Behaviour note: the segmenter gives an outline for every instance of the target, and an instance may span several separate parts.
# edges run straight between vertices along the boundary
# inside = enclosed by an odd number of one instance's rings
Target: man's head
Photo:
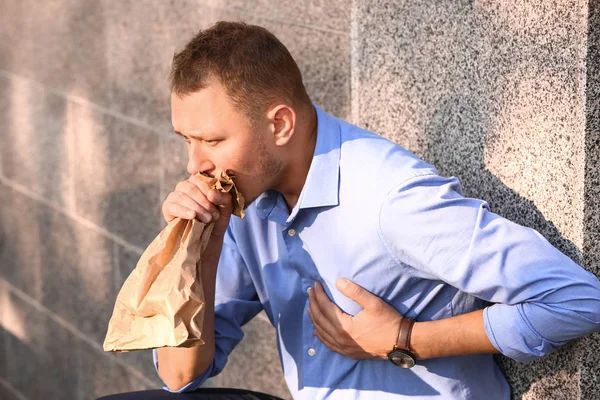
[[[244,195],[252,201],[263,191],[273,187],[286,166],[286,149],[298,127],[297,116],[312,112],[312,104],[302,82],[301,74],[296,63],[284,45],[272,34],[263,28],[243,23],[219,22],[213,26],[196,34],[181,52],[174,55],[170,77],[172,114],[172,120],[175,131],[184,135],[188,144],[188,173],[211,172],[217,167],[233,169],[236,177],[236,183]]]

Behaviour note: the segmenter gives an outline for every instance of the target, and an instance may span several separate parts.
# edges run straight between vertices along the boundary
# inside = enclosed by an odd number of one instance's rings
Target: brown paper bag
[[[127,351],[172,346],[190,347],[204,343],[201,337],[205,304],[200,272],[202,256],[215,223],[205,224],[195,219],[191,220],[176,218],[164,228],[143,253],[135,268],[126,280],[118,295],[103,346],[105,351]],[[233,200],[233,214],[243,218],[244,199],[235,186],[227,171],[218,170],[214,178],[198,174],[207,183],[218,190],[231,193]]]

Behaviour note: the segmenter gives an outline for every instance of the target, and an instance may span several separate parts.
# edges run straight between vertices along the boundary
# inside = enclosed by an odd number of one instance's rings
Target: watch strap
[[[410,339],[412,330],[415,320],[410,318],[402,317],[401,321],[400,321],[398,333],[396,343],[393,349],[398,349],[405,350],[410,352]]]

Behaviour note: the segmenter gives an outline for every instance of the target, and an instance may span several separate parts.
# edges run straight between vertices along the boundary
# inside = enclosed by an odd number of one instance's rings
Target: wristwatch
[[[396,343],[391,351],[388,355],[389,360],[395,365],[402,368],[412,368],[416,362],[415,358],[410,349],[410,339],[411,333],[415,320],[413,319],[403,317],[400,322]]]

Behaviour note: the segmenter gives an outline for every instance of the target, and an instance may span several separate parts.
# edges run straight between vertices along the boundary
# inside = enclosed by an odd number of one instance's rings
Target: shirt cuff
[[[564,343],[555,343],[540,336],[529,324],[523,312],[521,304],[512,305],[502,304],[495,304],[484,309],[484,326],[487,336],[494,347],[504,355],[518,361],[523,362],[532,360],[543,356],[549,353]]]
[[[174,391],[170,389],[166,385],[161,388],[164,390],[173,393],[181,393],[190,392],[195,390],[203,384],[211,375],[212,371],[214,367],[214,361],[205,372],[186,385],[179,389]],[[162,381],[158,372],[158,361],[156,348],[152,350],[153,361],[157,374]]]

